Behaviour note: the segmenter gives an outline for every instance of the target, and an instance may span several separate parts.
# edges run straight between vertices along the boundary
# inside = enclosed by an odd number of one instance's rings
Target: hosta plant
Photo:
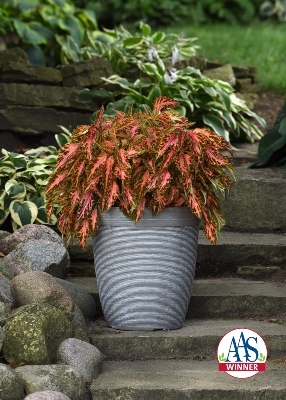
[[[10,230],[15,230],[24,225],[33,223],[44,224],[48,224],[56,228],[57,220],[56,211],[48,219],[46,213],[46,198],[45,191],[49,177],[53,171],[57,161],[58,155],[58,149],[53,146],[48,146],[29,150],[22,154],[7,151],[2,149],[3,156],[0,160],[0,227],[5,223],[5,229]],[[55,135],[59,148],[68,142],[70,134],[64,127],[61,128],[66,132]]]
[[[72,133],[71,142],[61,149],[56,167],[49,179],[47,190],[47,211],[49,216],[59,207],[59,229],[69,240],[76,235],[83,247],[88,236],[93,234],[98,227],[99,212],[103,212],[117,205],[122,212],[136,223],[140,220],[145,208],[149,207],[155,215],[168,206],[180,207],[185,205],[204,222],[204,232],[211,242],[215,243],[224,222],[221,212],[219,193],[225,196],[230,185],[233,168],[231,161],[232,149],[226,140],[207,128],[192,128],[193,123],[173,109],[179,102],[166,97],[158,97],[154,102],[153,108],[133,114],[131,109],[126,113],[118,111],[114,117],[104,117],[102,108],[92,125],[78,126]]]

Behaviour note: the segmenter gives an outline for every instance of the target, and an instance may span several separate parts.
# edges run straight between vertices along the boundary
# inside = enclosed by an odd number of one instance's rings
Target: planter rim
[[[199,226],[201,220],[191,212],[191,211],[187,206],[179,207],[167,207],[162,211],[159,214],[153,215],[150,208],[145,208],[145,209],[141,218],[136,225],[133,220],[125,216],[119,208],[115,206],[104,212],[99,214],[99,227],[104,226],[125,226],[132,227],[135,229],[139,229],[143,227],[172,227],[179,226],[177,227],[192,226]]]

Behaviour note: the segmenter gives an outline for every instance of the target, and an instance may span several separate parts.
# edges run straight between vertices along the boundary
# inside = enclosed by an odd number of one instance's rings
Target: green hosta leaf
[[[163,41],[165,39],[166,35],[164,32],[159,31],[155,33],[152,36],[152,42],[155,44],[159,43]]]
[[[284,136],[285,134],[286,136],[286,116],[284,116],[280,123],[279,129],[279,133]]]
[[[10,204],[10,205],[9,209],[11,214],[11,217],[16,224],[20,226],[31,224],[36,220],[38,212],[38,210],[37,206],[33,203],[29,201],[19,202],[21,201],[15,200]]]
[[[144,42],[143,41],[142,37],[138,36],[139,37],[134,37],[128,38],[122,41],[123,45],[127,48],[132,48],[136,47],[140,44]]]
[[[150,36],[151,32],[151,27],[148,25],[142,22],[140,22],[140,28],[144,36]]]
[[[159,86],[155,85],[157,86],[154,86],[150,92],[148,98],[148,102],[149,100],[150,104],[153,104],[155,99],[160,96],[161,96],[161,91],[159,87]]]
[[[44,52],[40,46],[38,45],[29,45],[26,51],[28,59],[30,62],[32,64],[36,66],[45,66],[45,56]]]
[[[12,152],[9,152],[3,149],[2,148],[2,153],[8,156],[10,161],[16,169],[18,169],[25,168],[27,163],[27,159],[24,155]]]
[[[66,144],[70,142],[70,135],[64,134],[65,133],[60,133],[55,135],[55,138],[59,147],[61,148],[62,147]],[[56,159],[57,161],[57,156]]]
[[[37,147],[39,148],[29,150],[24,153],[26,156],[37,157],[39,158],[40,157],[44,155],[52,154],[53,155],[57,155],[58,151],[56,147],[54,146],[46,146],[48,147],[40,146],[42,147]]]
[[[19,183],[15,180],[11,179],[5,185],[5,190],[8,196],[12,199],[21,199],[25,197],[26,193],[26,188],[24,184],[23,183]]]
[[[4,203],[4,210],[8,210],[10,206],[11,202],[12,204],[13,199],[9,197],[7,193],[5,192],[3,201]]]
[[[114,97],[112,93],[102,88],[98,90],[91,90],[86,88],[79,91],[77,93],[77,99],[76,97],[77,102],[83,103],[88,102],[94,98],[100,98],[107,99],[110,101],[114,101]]]
[[[32,202],[36,205],[38,209],[41,207],[45,206],[45,198],[42,196],[38,196],[37,194],[33,193],[28,195],[28,200]]]
[[[46,38],[30,28],[28,24],[21,21],[17,19],[13,19],[14,26],[16,31],[22,40],[26,43],[30,43],[35,45],[38,44],[45,44],[46,42]]]
[[[229,94],[222,88],[221,88],[219,84],[216,84],[215,87],[215,89],[219,95],[220,98],[227,111],[230,112],[231,110],[231,102]]]
[[[37,172],[32,174],[37,184],[41,186],[46,186],[48,185],[48,181],[49,175],[45,173],[39,173]]]
[[[269,1],[264,1],[260,6],[259,11],[261,16],[265,17],[269,17],[275,14],[276,12],[275,4],[274,4]]]
[[[224,128],[222,120],[218,117],[212,114],[203,113],[203,122],[207,125],[211,127],[217,134],[223,137],[227,140],[229,141],[229,136],[228,132]]]
[[[0,209],[0,225],[3,224],[9,214],[9,212],[7,211],[3,211],[5,210]]]
[[[48,224],[49,222],[46,212],[46,209],[44,205],[43,207],[42,207],[38,209],[38,213],[37,216],[36,221],[43,224]]]

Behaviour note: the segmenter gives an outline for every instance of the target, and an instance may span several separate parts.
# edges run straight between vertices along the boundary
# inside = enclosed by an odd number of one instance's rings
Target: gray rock
[[[72,334],[71,337],[87,343],[90,343],[90,339],[88,335],[87,330],[85,330],[77,326],[73,326]]]
[[[23,400],[72,400],[64,394],[60,392],[56,391],[46,390],[47,391],[36,392],[31,394],[24,398],[26,399]]]
[[[5,336],[3,328],[0,326],[0,351],[1,351]],[[0,397],[1,399],[1,395],[0,393]],[[1,394],[1,390],[0,392]]]
[[[104,357],[98,349],[94,346],[90,344],[74,338],[70,338],[62,342],[58,349],[57,356],[57,362],[60,364],[64,364],[69,365],[76,369],[81,376],[86,380],[91,381],[89,380],[95,379],[99,376],[102,370],[102,366]]]
[[[7,307],[11,309],[12,308],[15,306],[15,301],[12,295],[10,287],[10,280],[6,277],[5,276],[0,274],[0,301],[4,303]]]
[[[8,306],[4,303],[0,301],[0,327],[4,325],[5,321],[5,319],[9,316],[10,312],[10,310]]]
[[[61,284],[63,288],[67,291],[72,298],[75,304],[79,307],[83,314],[85,318],[92,319],[94,316],[96,312],[96,304],[92,296],[83,288],[75,284],[62,279],[61,279],[56,278],[57,282]]]
[[[107,60],[94,57],[90,60],[86,60],[82,61],[72,64],[61,66],[61,72],[63,79],[63,86],[87,87],[102,84],[102,80],[101,77],[109,77],[112,73],[110,62]]]
[[[11,233],[6,231],[0,230],[0,240],[1,240],[9,236],[10,234],[11,236]]]
[[[24,396],[24,385],[19,375],[15,371],[15,370],[6,365],[0,363],[0,400],[21,400]]]
[[[76,101],[76,92],[83,88],[48,86],[50,85],[39,85],[15,83],[0,83],[0,90],[1,94],[0,101],[0,105],[17,105],[41,107],[56,107],[77,109],[82,110],[86,110],[92,112],[96,111],[98,108],[98,102],[92,101],[85,103],[80,103]]]
[[[59,235],[52,229],[44,225],[28,224],[23,226],[17,230],[12,234],[0,240],[0,251],[6,255],[15,250],[17,246],[24,244],[30,240],[43,240],[47,241],[54,242],[61,244],[64,242]]]
[[[228,83],[232,86],[235,86],[236,80],[231,64],[226,64],[222,66],[217,68],[205,70],[203,74],[210,79],[216,80],[220,80],[224,81]]]
[[[66,365],[27,365],[16,368],[16,371],[22,379],[24,383],[26,393],[29,394],[41,391],[51,390],[52,391],[58,391],[64,394],[72,400],[85,400],[85,386],[82,378],[74,368]]]
[[[19,47],[14,47],[7,49],[0,52],[0,65],[7,62],[7,60],[12,61],[20,61],[25,64],[28,64],[28,61],[27,56],[24,50]]]
[[[56,308],[49,305],[39,305],[34,303],[29,305],[23,306],[15,310],[12,314],[13,318],[9,318],[6,322],[4,328],[5,337],[2,349],[5,359],[9,364],[18,365],[23,362],[27,364],[34,364],[36,365],[53,363],[56,359],[57,350],[62,341],[72,336],[72,325],[64,313]]]
[[[14,275],[18,275],[30,271],[40,271],[49,273],[53,276],[61,278],[65,276],[66,271],[69,266],[69,256],[65,246],[61,243],[45,241],[46,240],[31,240],[26,243],[18,247],[7,255],[4,260],[6,266],[10,267],[13,271]]]
[[[86,125],[90,124],[91,113],[69,111],[61,111],[51,107],[41,107],[15,106],[12,105],[4,108],[6,109],[0,109],[0,131],[13,131],[23,135],[39,134],[46,132],[59,133],[63,130],[58,125],[62,125],[71,130],[75,129],[78,125]]]
[[[87,329],[87,327],[85,319],[83,314],[79,307],[75,304],[74,309],[74,315],[72,321],[71,321],[73,326],[76,326],[81,328],[82,329]]]
[[[9,265],[6,265],[5,260],[5,256],[4,258],[0,258],[0,273],[2,274],[10,280],[13,279],[14,275],[14,273],[12,269]]]
[[[11,292],[18,306],[34,303],[41,304],[48,304],[63,311],[70,320],[72,320],[74,315],[74,304],[72,299],[70,296],[56,280],[54,277],[45,272],[37,271],[32,271],[16,276],[11,282]]]

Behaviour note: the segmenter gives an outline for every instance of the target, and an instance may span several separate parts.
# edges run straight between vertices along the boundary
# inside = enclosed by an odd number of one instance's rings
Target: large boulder
[[[90,340],[88,335],[87,326],[85,319],[83,314],[77,305],[75,305],[74,310],[74,316],[71,322],[73,326],[73,332],[72,337],[86,342],[90,344]]]
[[[15,301],[12,295],[10,287],[10,280],[6,277],[5,276],[0,274],[0,301],[4,303],[7,307],[11,309],[12,308],[15,306]]]
[[[6,255],[12,251],[16,249],[16,247],[25,243],[30,240],[43,240],[58,243],[62,245],[63,241],[59,235],[52,229],[44,225],[31,224],[27,224],[18,229],[14,233],[7,236],[0,240],[0,252]]]
[[[65,274],[68,267],[69,269],[69,256],[66,248],[63,243],[53,242],[42,240],[31,240],[26,243],[18,247],[7,255],[4,259],[6,266],[12,269],[15,276],[30,271],[41,271],[46,272],[56,277],[62,278]]]
[[[48,304],[63,311],[70,320],[73,320],[74,302],[70,296],[56,280],[54,277],[45,272],[37,271],[32,271],[16,276],[11,282],[11,292],[18,306],[34,303],[41,304]]]
[[[35,392],[27,396],[26,396],[24,400],[72,400],[64,394],[60,392],[56,391],[46,390],[45,391],[37,392]]]
[[[85,400],[85,386],[83,380],[75,369],[69,366],[65,365],[27,365],[16,368],[16,371],[22,379],[24,383],[26,393],[29,394],[45,390],[58,391],[64,394],[72,400]]]
[[[23,399],[24,395],[24,386],[23,382],[20,377],[15,371],[15,370],[8,366],[0,363],[0,400],[19,400]]]
[[[14,273],[12,267],[6,264],[5,259],[6,258],[0,258],[0,274],[2,274],[10,280],[13,279],[14,275]]]
[[[45,304],[39,304],[33,303],[21,307],[15,310],[4,326],[5,337],[2,349],[5,360],[12,365],[18,365],[22,363],[39,365],[40,364],[49,364],[55,362],[57,350],[60,344],[66,339],[72,336],[72,327],[71,323],[63,312],[52,306]]]
[[[61,279],[56,278],[57,282],[62,285],[62,286],[69,294],[72,298],[75,304],[79,307],[83,314],[85,318],[92,319],[96,313],[96,305],[95,301],[91,295],[82,287],[73,283],[67,281],[62,279]]]
[[[98,378],[102,370],[103,360],[104,358],[100,351],[94,346],[90,344],[80,340],[74,338],[70,338],[62,342],[60,346],[57,353],[57,360],[58,364],[64,364],[69,365],[76,369],[83,379],[89,381]]]

